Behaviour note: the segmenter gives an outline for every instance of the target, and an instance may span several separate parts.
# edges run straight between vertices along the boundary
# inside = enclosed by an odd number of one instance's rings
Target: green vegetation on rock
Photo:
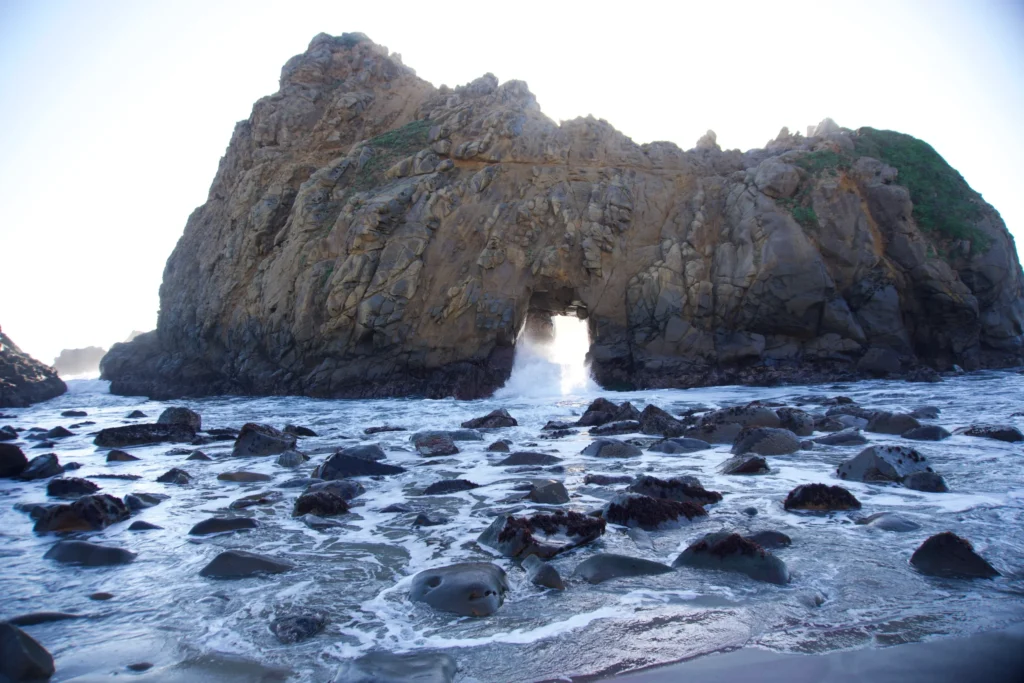
[[[369,140],[366,145],[373,149],[373,156],[366,161],[357,173],[352,187],[361,192],[380,183],[385,172],[398,161],[419,151],[427,145],[428,132],[433,122],[426,120],[416,120],[396,129],[388,131]]]
[[[969,240],[975,249],[984,252],[990,245],[990,238],[975,227],[974,223],[983,216],[977,195],[958,172],[953,168],[928,144],[909,135],[866,127],[858,130],[854,147],[859,155],[876,158],[898,169],[897,183],[907,188],[914,206],[913,213],[914,220],[922,231],[936,238],[948,240]]]

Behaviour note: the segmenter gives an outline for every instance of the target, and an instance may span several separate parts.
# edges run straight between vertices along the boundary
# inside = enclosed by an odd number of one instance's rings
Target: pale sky
[[[1024,0],[799,2],[514,2],[230,1],[0,0],[0,326],[25,350],[49,364],[61,348],[104,346],[155,326],[161,272],[192,210],[203,202],[236,121],[248,118],[253,101],[276,90],[281,67],[318,33],[362,32],[396,52],[428,82],[455,86],[492,71],[500,80],[526,80],[545,113],[557,121],[590,114],[607,120],[639,143],[668,139],[688,150],[707,129],[714,129],[723,148],[761,147],[784,126],[802,132],[828,115],[845,127],[871,126],[902,131],[928,141],[998,210],[1019,242],[1024,233]]]

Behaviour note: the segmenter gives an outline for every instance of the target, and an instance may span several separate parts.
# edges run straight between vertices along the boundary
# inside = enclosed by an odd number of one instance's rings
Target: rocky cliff
[[[544,116],[524,83],[485,76],[463,87],[437,89],[360,34],[321,35],[284,66],[278,92],[257,102],[248,120],[238,123],[205,203],[193,213],[165,269],[158,329],[110,350],[101,367],[114,392],[162,397],[224,393],[348,396],[407,395],[476,397],[500,387],[510,372],[516,335],[528,318],[571,312],[589,320],[592,372],[605,387],[669,387],[731,382],[810,381],[869,373],[928,373],[933,369],[992,367],[1020,363],[1022,348],[1022,275],[1013,241],[998,214],[928,145],[907,135],[867,128],[847,131],[826,120],[805,137],[784,130],[762,150],[722,151],[710,131],[688,152],[666,142],[638,145],[603,121],[587,117],[557,124]]]
[[[67,387],[54,370],[24,353],[7,335],[0,331],[0,408],[23,407],[53,398],[66,392]]]

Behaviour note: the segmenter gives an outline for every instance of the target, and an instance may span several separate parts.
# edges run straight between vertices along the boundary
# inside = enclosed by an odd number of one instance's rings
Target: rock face
[[[162,398],[227,393],[349,397],[397,395],[477,397],[492,393],[510,374],[516,335],[530,314],[576,313],[587,318],[593,343],[588,354],[596,381],[610,388],[678,387],[721,383],[824,379],[891,371],[912,371],[924,363],[939,369],[1002,366],[1020,361],[1024,320],[1022,276],[1012,239],[999,216],[930,146],[907,135],[867,128],[818,127],[810,137],[783,135],[763,150],[723,151],[709,139],[690,152],[666,142],[637,145],[604,121],[588,117],[557,124],[542,114],[526,84],[486,75],[463,87],[436,89],[363,35],[320,36],[284,66],[278,92],[257,102],[250,117],[237,125],[205,204],[192,214],[164,272],[158,328],[110,350],[100,367],[113,392]]]
[[[0,408],[17,407],[26,407],[32,404],[51,399],[66,392],[67,388],[54,369],[34,359],[20,350],[9,337],[0,330]]]

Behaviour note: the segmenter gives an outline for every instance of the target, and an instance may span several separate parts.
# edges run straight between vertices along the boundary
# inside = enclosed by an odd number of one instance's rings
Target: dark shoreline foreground
[[[948,638],[884,648],[869,648],[816,655],[781,654],[757,648],[748,647],[728,652],[712,654],[677,663],[605,679],[633,683],[666,683],[678,681],[689,683],[948,683],[970,682],[999,683],[1018,683],[1024,680],[1024,622],[1005,629],[981,633],[961,638]]]

